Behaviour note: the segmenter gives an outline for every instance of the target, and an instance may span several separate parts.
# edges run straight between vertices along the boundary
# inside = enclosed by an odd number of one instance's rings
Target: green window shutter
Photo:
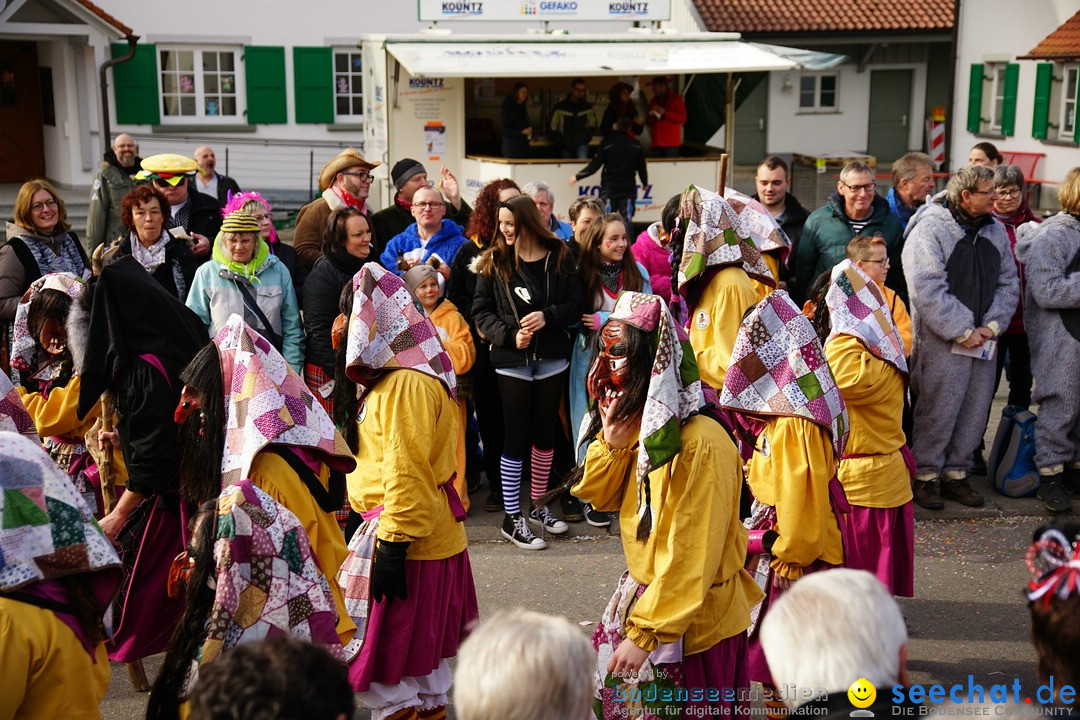
[[[158,124],[160,120],[160,106],[157,75],[158,70],[156,45],[151,44],[137,45],[134,57],[129,61],[112,67],[114,91],[115,116],[117,124]],[[129,46],[125,43],[116,43],[111,46],[112,58],[124,57],[129,53]]]
[[[1019,69],[1019,64],[1011,63],[1005,66],[1005,75],[1004,92],[1001,125],[1003,135],[1010,136],[1015,135],[1015,122]]]
[[[1074,107],[1074,133],[1073,138],[1074,142],[1080,144],[1080,102],[1077,102]],[[1078,84],[1080,84],[1080,79],[1078,79]]]
[[[245,46],[244,54],[247,100],[247,124],[282,124],[287,122],[285,51],[283,47],[256,46]]]
[[[1033,112],[1032,137],[1039,139],[1046,139],[1048,135],[1049,110],[1053,71],[1053,63],[1039,63],[1036,68],[1036,77]]]
[[[297,123],[332,123],[334,120],[333,49],[325,47],[293,47],[294,90],[295,100],[295,117]]]
[[[981,64],[972,64],[970,74],[969,98],[968,109],[967,130],[972,133],[979,133],[981,126],[981,117],[983,86],[983,72],[984,66]]]

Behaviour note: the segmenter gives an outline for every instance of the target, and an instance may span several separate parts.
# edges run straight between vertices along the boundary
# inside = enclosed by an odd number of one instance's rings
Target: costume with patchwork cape
[[[838,515],[845,551],[845,566],[874,573],[893,594],[909,597],[913,594],[914,560],[914,537],[911,475],[914,465],[906,445],[901,421],[907,380],[907,367],[903,343],[880,287],[848,259],[835,266],[826,296],[832,328],[824,350],[849,413],[850,433],[837,473],[852,511]]]
[[[778,535],[769,553],[763,554],[756,575],[767,596],[754,615],[755,626],[750,636],[751,680],[767,683],[772,680],[757,638],[760,621],[779,592],[771,582],[774,573],[794,582],[808,572],[843,563],[843,548],[836,514],[848,508],[836,475],[838,458],[843,452],[848,431],[847,411],[813,328],[784,290],[775,291],[760,302],[742,323],[719,404],[734,413],[757,438],[747,482],[755,498],[753,513],[747,524],[753,530],[773,529]]]
[[[94,519],[90,509],[64,473],[59,470],[36,440],[5,430],[0,433],[0,636],[3,640],[0,658],[4,681],[0,683],[0,704],[5,716],[35,718],[98,717],[98,708],[109,686],[110,669],[103,642],[93,642],[74,608],[70,589],[78,582],[100,618],[115,596],[123,575],[118,555]]]
[[[628,709],[644,718],[667,717],[677,707],[698,709],[702,715],[731,715],[743,700],[650,703],[641,699],[668,688],[749,687],[746,632],[751,607],[761,599],[761,593],[743,567],[748,533],[737,517],[742,479],[739,452],[719,422],[698,413],[705,403],[694,357],[684,332],[677,326],[662,298],[628,291],[620,295],[610,317],[649,334],[652,366],[637,442],[613,450],[599,433],[588,448],[583,477],[571,492],[602,511],[618,511],[628,570],[623,576],[592,639],[599,655],[594,709],[597,718],[624,717]],[[625,639],[650,652],[639,685],[628,685],[602,672],[613,650]],[[638,539],[639,524],[644,517],[651,529],[644,541]]]
[[[456,468],[455,446],[446,440],[457,436],[456,380],[450,360],[429,317],[399,277],[370,262],[353,279],[354,295],[346,351],[348,377],[360,383],[357,468],[348,478],[349,501],[366,520],[350,541],[350,555],[339,576],[349,611],[359,628],[348,654],[359,646],[359,655],[350,665],[350,681],[377,720],[404,708],[430,709],[446,705],[451,676],[446,660],[455,655],[478,611],[464,528],[465,513],[451,482]],[[386,597],[377,603],[372,600],[369,586],[376,541],[409,543],[405,569],[407,598]]]

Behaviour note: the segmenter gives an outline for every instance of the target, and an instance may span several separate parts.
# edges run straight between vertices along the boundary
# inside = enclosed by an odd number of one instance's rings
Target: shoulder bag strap
[[[282,336],[277,333],[248,290],[243,283],[233,280],[234,285],[237,287],[242,297],[245,307],[255,315],[265,328],[267,338],[279,351],[283,351],[283,341]]]

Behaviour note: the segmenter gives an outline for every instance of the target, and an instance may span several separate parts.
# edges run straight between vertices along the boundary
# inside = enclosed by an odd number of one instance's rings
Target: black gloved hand
[[[385,596],[388,599],[392,598],[407,599],[406,576],[405,564],[409,542],[394,542],[378,540],[373,561],[373,567],[370,587],[372,598],[377,602],[381,602]]]
[[[779,538],[779,534],[773,530],[768,530],[763,534],[762,543],[766,553],[772,554],[772,550],[775,543]]]

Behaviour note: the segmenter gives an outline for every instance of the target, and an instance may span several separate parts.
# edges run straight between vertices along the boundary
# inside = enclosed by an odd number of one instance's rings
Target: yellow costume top
[[[303,526],[333,595],[338,612],[338,633],[343,645],[349,643],[357,628],[345,608],[343,593],[336,579],[338,571],[348,556],[349,552],[340,528],[333,513],[322,510],[311,493],[287,462],[275,453],[262,451],[256,454],[252,462],[249,477],[252,483],[294,514]],[[320,465],[319,479],[324,488],[328,487],[329,471],[326,465]]]
[[[859,456],[841,460],[838,475],[850,503],[864,507],[883,508],[899,507],[912,499],[909,473],[900,451],[905,442],[901,421],[905,390],[903,376],[897,368],[873,355],[862,341],[850,335],[838,335],[825,345],[826,356],[838,387],[847,405],[850,429],[844,456]]]
[[[701,379],[717,390],[723,387],[736,339],[746,310],[758,303],[762,299],[754,283],[741,266],[728,266],[722,268],[710,278],[690,316],[689,335],[695,354]]]
[[[667,464],[649,473],[654,521],[653,529],[645,544],[636,540],[638,500],[635,489],[636,443],[614,452],[601,435],[588,448],[583,479],[571,489],[573,494],[602,511],[619,511],[624,551],[630,575],[636,581],[647,586],[627,620],[626,637],[645,650],[684,638],[684,654],[696,654],[748,628],[750,610],[764,596],[744,568],[748,534],[738,517],[741,478],[739,453],[718,423],[704,416],[694,416],[681,426],[682,450]]]
[[[409,560],[432,560],[449,558],[465,550],[467,542],[463,523],[455,519],[442,486],[456,470],[456,453],[448,451],[446,439],[458,437],[458,408],[439,379],[418,371],[402,369],[386,371],[365,396],[358,421],[359,441],[356,470],[347,476],[350,505],[358,512],[365,512],[382,505],[377,535],[380,540],[412,543],[407,551]]]
[[[844,557],[839,525],[830,504],[828,485],[836,467],[836,455],[828,429],[804,418],[790,416],[766,417],[764,430],[758,440],[758,449],[750,466],[748,482],[756,499],[775,508],[777,516],[776,530],[779,536],[772,549],[774,557],[771,566],[776,573],[791,580],[799,580],[805,567],[818,560],[835,565],[842,564]]]
[[[429,315],[439,332],[446,350],[451,360],[455,374],[459,377],[469,371],[475,362],[476,351],[469,326],[454,304],[445,298]],[[459,428],[457,440],[456,475],[454,486],[466,511],[470,508],[466,476],[466,453],[465,430],[467,422],[467,399],[464,393],[459,393],[458,402]]]
[[[96,663],[89,655],[72,629],[59,619],[53,611],[0,596],[0,667],[4,670],[0,685],[0,720],[23,718],[28,720],[61,718],[65,720],[100,719],[99,705],[107,693],[111,675],[110,666],[104,643],[99,643],[95,649]]]
[[[911,354],[913,338],[912,329],[912,322],[904,302],[897,295],[895,291],[881,283],[876,283],[884,295],[885,303],[890,308],[890,313],[904,343],[904,350],[907,355]]]
[[[16,388],[42,439],[53,436],[62,436],[77,442],[83,442],[85,436],[102,412],[102,403],[99,399],[84,420],[80,421],[76,413],[81,385],[79,375],[74,375],[66,386],[50,388],[47,399],[42,392],[28,392],[23,387]],[[113,452],[114,484],[119,487],[126,485],[127,473],[122,453],[116,448]]]

